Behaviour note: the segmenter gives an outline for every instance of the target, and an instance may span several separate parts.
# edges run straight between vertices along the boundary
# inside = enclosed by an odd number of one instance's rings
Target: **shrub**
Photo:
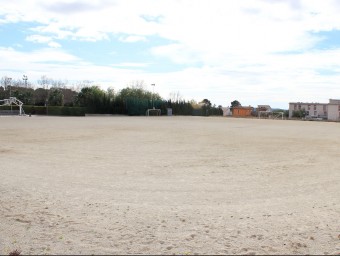
[[[46,115],[73,116],[85,116],[85,109],[81,107],[73,107],[53,106],[47,106],[49,107],[41,106],[30,106],[25,105],[23,108],[26,114],[41,115]]]

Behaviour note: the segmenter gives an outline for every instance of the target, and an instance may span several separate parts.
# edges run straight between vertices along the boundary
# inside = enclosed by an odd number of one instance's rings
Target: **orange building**
[[[235,117],[250,117],[253,109],[252,107],[245,107],[239,106],[237,107],[233,107],[232,112],[232,116]]]

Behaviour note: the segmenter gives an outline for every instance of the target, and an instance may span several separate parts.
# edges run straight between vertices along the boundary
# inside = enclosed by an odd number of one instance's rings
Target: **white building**
[[[328,120],[340,121],[340,100],[329,99],[328,110]]]
[[[231,109],[230,111],[230,107],[222,107],[223,115],[224,116],[231,116],[232,114]]]
[[[340,121],[340,100],[331,99],[330,98],[329,103],[309,103],[297,102],[289,103],[289,118],[293,117],[293,112],[296,111],[303,110],[303,108],[306,112],[306,117],[309,118],[320,118],[335,121]]]
[[[258,111],[260,111],[270,113],[272,112],[272,108],[268,105],[258,105],[257,110]]]

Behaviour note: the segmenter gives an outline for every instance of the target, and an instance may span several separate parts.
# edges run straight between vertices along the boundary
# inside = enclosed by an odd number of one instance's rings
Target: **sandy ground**
[[[117,117],[0,117],[0,254],[6,254],[15,249],[21,250],[23,254],[340,254],[340,123],[198,117]]]

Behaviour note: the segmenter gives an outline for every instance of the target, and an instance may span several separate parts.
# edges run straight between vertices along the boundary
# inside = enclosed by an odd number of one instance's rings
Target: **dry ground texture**
[[[6,254],[15,249],[21,250],[23,254],[296,254],[340,254],[340,123],[198,117],[116,117],[0,117],[0,254]]]

